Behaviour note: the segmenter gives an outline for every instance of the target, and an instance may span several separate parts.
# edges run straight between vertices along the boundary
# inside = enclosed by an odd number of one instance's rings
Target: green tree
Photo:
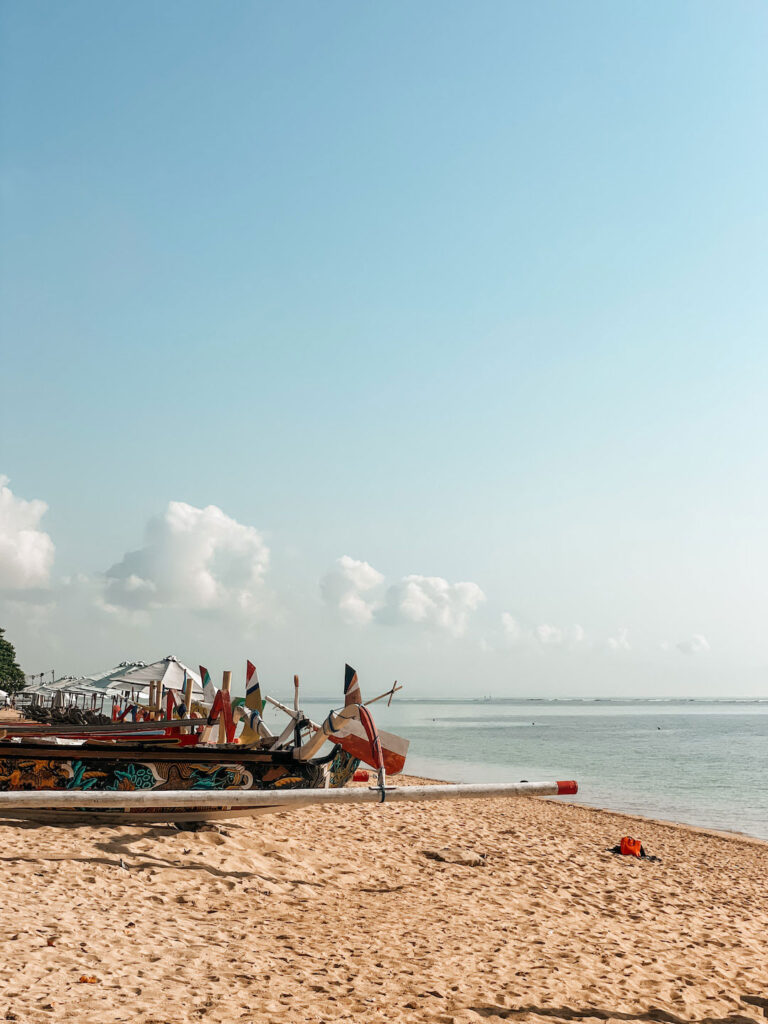
[[[4,636],[5,630],[0,626],[0,688],[14,694],[25,687],[25,675],[16,660],[16,654],[14,646]]]

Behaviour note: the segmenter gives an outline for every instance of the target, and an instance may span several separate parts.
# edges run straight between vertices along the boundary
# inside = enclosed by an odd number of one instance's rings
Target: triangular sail
[[[240,738],[240,743],[247,744],[258,742],[260,735],[260,730],[263,726],[261,716],[264,704],[261,694],[259,681],[255,666],[249,659],[246,666],[246,695],[244,703],[237,716],[243,723]]]
[[[359,719],[353,718],[340,723],[340,727],[334,729],[329,738],[331,742],[339,744],[348,753],[374,768],[381,766],[376,752],[373,748],[370,737]],[[403,771],[409,744],[407,739],[385,731],[378,731],[382,758],[388,775],[394,775]]]
[[[203,665],[199,666],[205,702],[212,705],[215,699],[217,691],[216,688],[212,682],[209,672]]]
[[[344,686],[345,706],[361,703],[361,693],[359,685],[357,673],[350,665],[345,664],[345,681]]]
[[[260,714],[263,709],[263,703],[258,676],[254,664],[248,660],[246,674],[246,688],[245,707]]]

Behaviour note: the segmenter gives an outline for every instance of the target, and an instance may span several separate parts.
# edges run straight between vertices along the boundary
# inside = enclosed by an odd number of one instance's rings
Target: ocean
[[[372,707],[378,726],[410,739],[407,773],[456,782],[501,782],[527,780],[577,779],[580,790],[578,803],[705,827],[734,831],[768,839],[768,701],[716,702],[692,701],[421,701],[396,698],[388,709],[384,700]],[[307,715],[320,722],[333,704],[313,700],[303,703]]]

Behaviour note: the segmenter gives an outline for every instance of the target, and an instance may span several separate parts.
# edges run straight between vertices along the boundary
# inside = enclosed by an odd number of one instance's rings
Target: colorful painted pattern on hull
[[[348,784],[352,779],[360,763],[359,759],[353,756],[343,749],[339,749],[330,766],[330,784],[332,788],[342,788]]]
[[[310,764],[282,765],[265,762],[247,764],[216,762],[205,764],[183,761],[138,760],[134,761],[79,758],[16,758],[0,757],[0,791],[53,789],[114,791],[121,790],[254,790],[316,788],[323,785],[325,775],[321,766]]]

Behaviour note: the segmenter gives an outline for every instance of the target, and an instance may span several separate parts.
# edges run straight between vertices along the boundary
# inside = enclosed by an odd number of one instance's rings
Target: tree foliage
[[[16,660],[16,654],[14,646],[4,636],[5,630],[0,626],[0,688],[14,694],[25,687],[25,675]]]

